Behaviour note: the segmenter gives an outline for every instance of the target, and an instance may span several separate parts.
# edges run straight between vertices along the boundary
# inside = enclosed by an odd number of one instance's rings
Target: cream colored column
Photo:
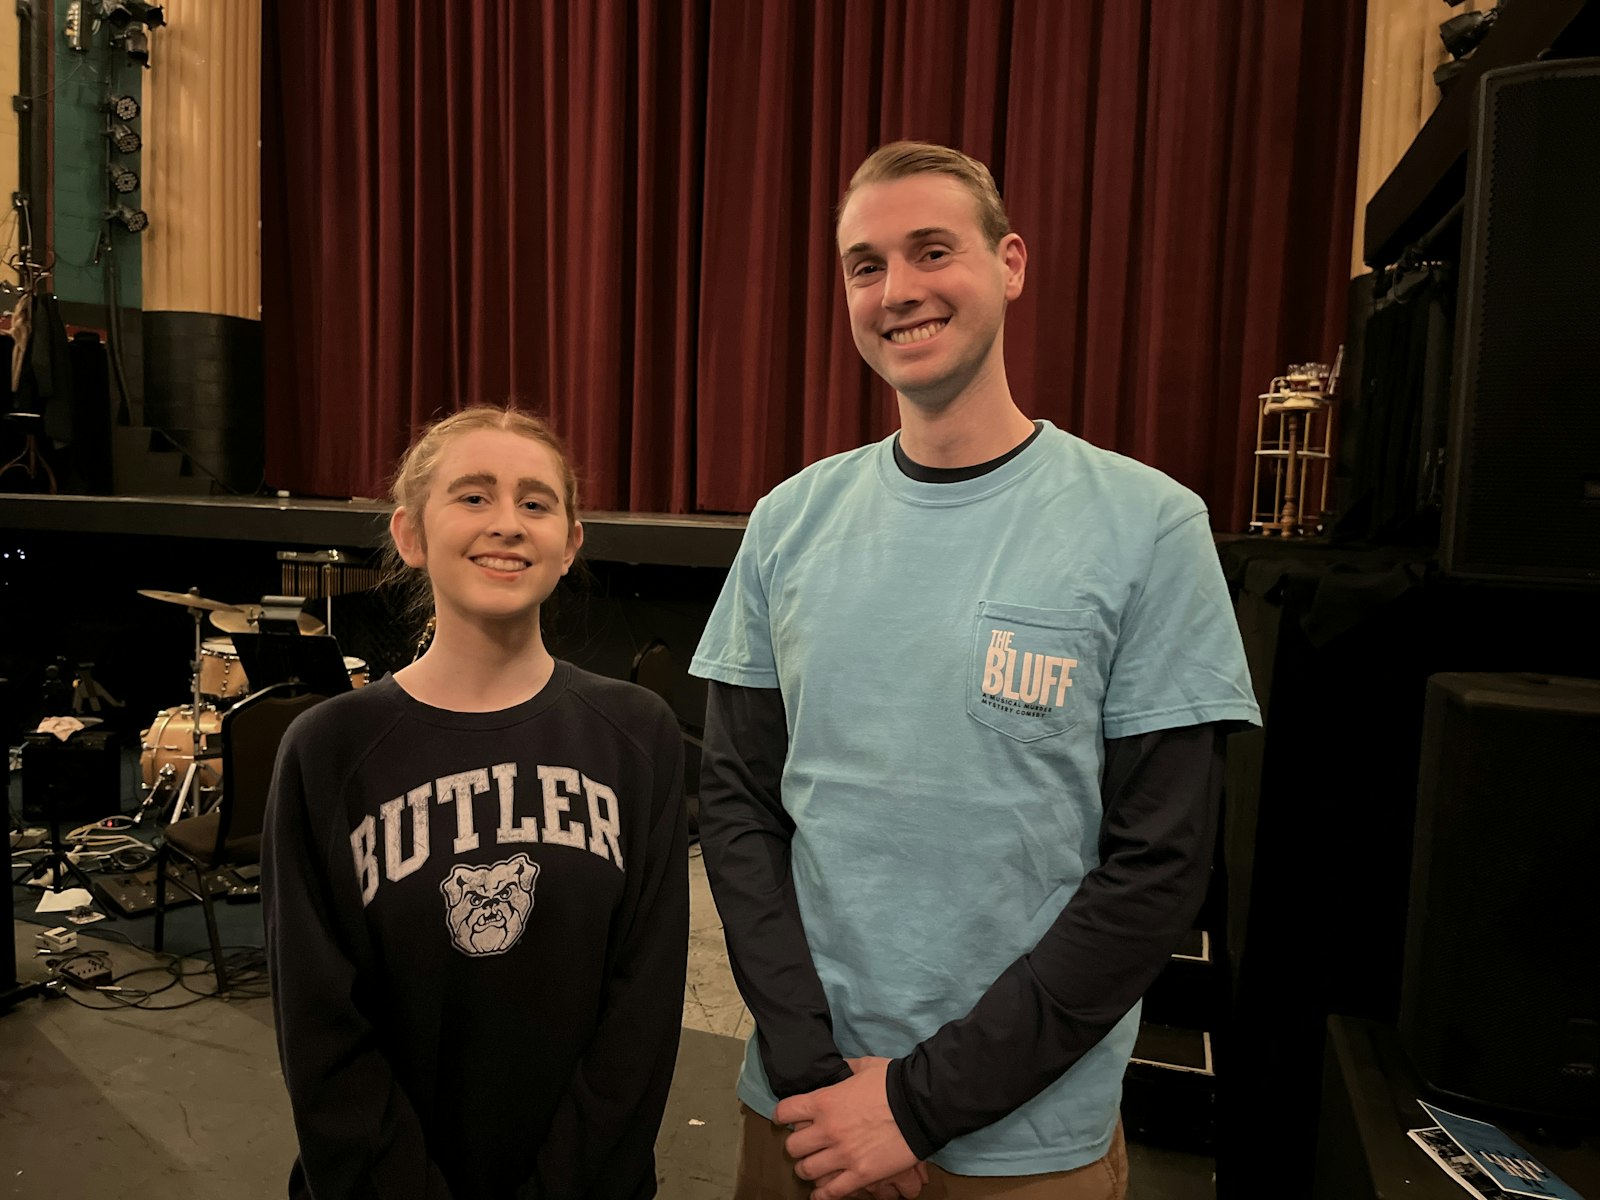
[[[16,228],[18,217],[11,200],[19,186],[20,116],[7,100],[0,116],[0,231],[0,243],[15,251],[23,241],[22,231]],[[21,92],[20,72],[21,20],[13,6],[0,7],[0,98],[15,96]],[[8,270],[3,277],[14,282]]]
[[[1352,278],[1365,272],[1362,250],[1366,204],[1392,171],[1441,98],[1432,78],[1433,70],[1448,57],[1438,34],[1439,24],[1457,14],[1490,9],[1495,0],[1470,0],[1452,9],[1437,0],[1368,0],[1363,96],[1351,270]]]
[[[143,138],[142,195],[151,223],[143,238],[143,308],[148,311],[185,311],[228,315],[255,320],[260,318],[260,114],[261,0],[165,0],[166,26],[152,32],[152,68],[144,77],[145,108],[138,123]]]

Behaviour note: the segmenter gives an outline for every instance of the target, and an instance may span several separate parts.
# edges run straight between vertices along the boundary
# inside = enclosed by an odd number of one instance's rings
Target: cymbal
[[[237,607],[228,603],[210,599],[194,594],[151,589],[139,589],[137,594],[162,601],[178,604],[191,608],[207,609],[216,612],[226,612],[237,611]]]
[[[248,605],[230,606],[231,610],[214,611],[210,617],[211,623],[220,630],[229,633],[257,633],[256,624],[262,610],[261,605],[247,604]],[[303,612],[297,613],[297,621],[300,632],[304,635],[320,635],[326,631],[326,625],[310,613]]]

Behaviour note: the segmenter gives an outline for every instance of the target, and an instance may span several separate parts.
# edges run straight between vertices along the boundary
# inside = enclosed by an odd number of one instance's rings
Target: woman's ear
[[[410,511],[405,506],[395,507],[390,520],[390,533],[402,561],[409,567],[420,569],[425,566],[426,558],[425,541],[418,523],[413,521]]]
[[[584,531],[581,521],[574,521],[570,529],[561,574],[566,575],[574,561],[583,542]]]

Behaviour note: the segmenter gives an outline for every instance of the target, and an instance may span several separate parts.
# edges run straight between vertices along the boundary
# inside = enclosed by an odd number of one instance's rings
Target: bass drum
[[[144,787],[154,787],[164,768],[171,765],[179,782],[186,773],[196,751],[196,725],[192,705],[162,709],[148,729],[141,731],[141,770]],[[203,707],[200,714],[199,729],[201,748],[205,748],[211,738],[220,735],[221,715],[214,709]],[[201,783],[210,784],[221,780],[221,758],[205,760],[207,778],[201,778]]]

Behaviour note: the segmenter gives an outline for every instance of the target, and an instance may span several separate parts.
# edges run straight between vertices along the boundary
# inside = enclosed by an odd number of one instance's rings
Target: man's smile
[[[949,318],[937,318],[912,326],[894,329],[884,334],[884,338],[896,345],[910,345],[925,341],[939,333],[949,322]]]

